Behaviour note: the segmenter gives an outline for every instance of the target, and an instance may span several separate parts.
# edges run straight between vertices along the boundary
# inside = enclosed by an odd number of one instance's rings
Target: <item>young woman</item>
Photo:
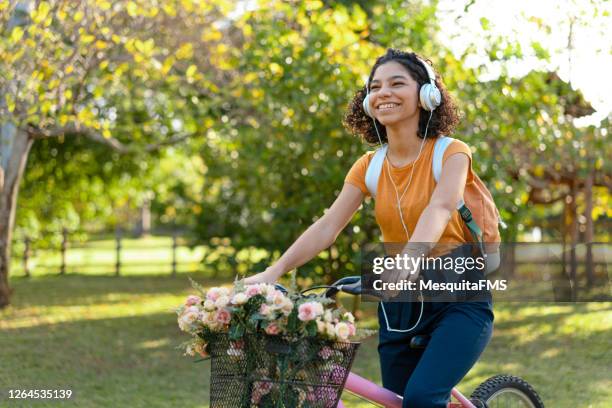
[[[432,172],[432,158],[436,137],[451,134],[458,120],[455,106],[440,79],[429,65],[415,54],[390,49],[373,65],[366,88],[357,93],[349,107],[344,123],[347,128],[372,144],[387,143],[388,147],[378,183],[375,205],[376,218],[385,242],[408,243],[406,247],[420,243],[449,243],[459,247],[468,242],[456,205],[462,196],[466,184],[473,181],[470,148],[456,139],[445,151],[440,179],[436,184]],[[475,364],[491,337],[493,322],[491,302],[384,302],[379,305],[380,334],[378,347],[384,387],[404,396],[404,406],[429,408],[446,407],[452,389]],[[368,152],[356,161],[346,176],[344,186],[336,200],[323,217],[309,227],[281,257],[278,261],[264,271],[246,279],[246,283],[273,282],[286,272],[302,265],[330,246],[352,217],[366,195],[370,194],[365,183],[365,175],[374,152]],[[411,337],[424,334],[432,336],[425,350],[413,350],[409,345]],[[434,82],[440,94],[421,95],[421,88],[429,93]],[[366,106],[362,105],[367,94]]]

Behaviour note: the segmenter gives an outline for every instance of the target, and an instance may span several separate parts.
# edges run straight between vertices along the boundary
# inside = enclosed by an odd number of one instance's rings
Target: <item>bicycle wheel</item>
[[[497,375],[488,379],[477,387],[470,398],[482,401],[486,404],[487,408],[511,407],[538,408],[544,408],[544,404],[537,393],[530,384],[518,377],[509,375]]]

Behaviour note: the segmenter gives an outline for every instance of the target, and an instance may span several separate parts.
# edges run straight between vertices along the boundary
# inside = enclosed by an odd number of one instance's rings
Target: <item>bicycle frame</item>
[[[372,382],[354,373],[350,372],[347,378],[344,389],[360,397],[388,408],[402,408],[403,397]],[[328,285],[316,286],[302,291],[303,294],[313,289],[324,288],[328,288],[328,295],[330,287],[336,291],[331,293],[333,297],[339,290],[353,295],[361,293],[360,288],[357,293],[351,286],[357,283],[358,277],[346,277],[339,280],[332,285]],[[459,403],[448,402],[447,408],[477,408],[462,394],[456,388],[452,388],[451,394]],[[346,408],[340,399],[337,408]],[[277,284],[285,293],[286,289]]]
[[[351,372],[348,376],[344,389],[356,395],[388,408],[401,408],[403,399],[402,396],[396,394],[358,375]],[[476,408],[470,401],[455,388],[453,388],[451,394],[461,405],[457,405],[452,402],[448,404],[448,408],[460,407],[467,408]],[[343,403],[339,400],[338,408],[345,408]]]

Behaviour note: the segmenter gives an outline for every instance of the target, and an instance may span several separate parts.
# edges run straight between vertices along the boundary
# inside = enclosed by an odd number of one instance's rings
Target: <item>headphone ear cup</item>
[[[374,118],[374,117],[370,110],[369,101],[369,94],[367,94],[363,101],[363,109],[367,116]]]
[[[432,111],[436,109],[440,105],[441,101],[441,94],[439,90],[435,85],[430,83],[427,83],[421,86],[419,94],[419,98],[422,106],[426,111]]]

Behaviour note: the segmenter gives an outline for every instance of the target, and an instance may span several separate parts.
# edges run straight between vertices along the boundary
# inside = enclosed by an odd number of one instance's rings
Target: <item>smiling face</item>
[[[379,122],[386,126],[392,125],[405,120],[418,120],[420,110],[418,100],[419,85],[411,76],[408,70],[398,62],[391,61],[381,65],[377,68],[370,83],[370,108]]]

